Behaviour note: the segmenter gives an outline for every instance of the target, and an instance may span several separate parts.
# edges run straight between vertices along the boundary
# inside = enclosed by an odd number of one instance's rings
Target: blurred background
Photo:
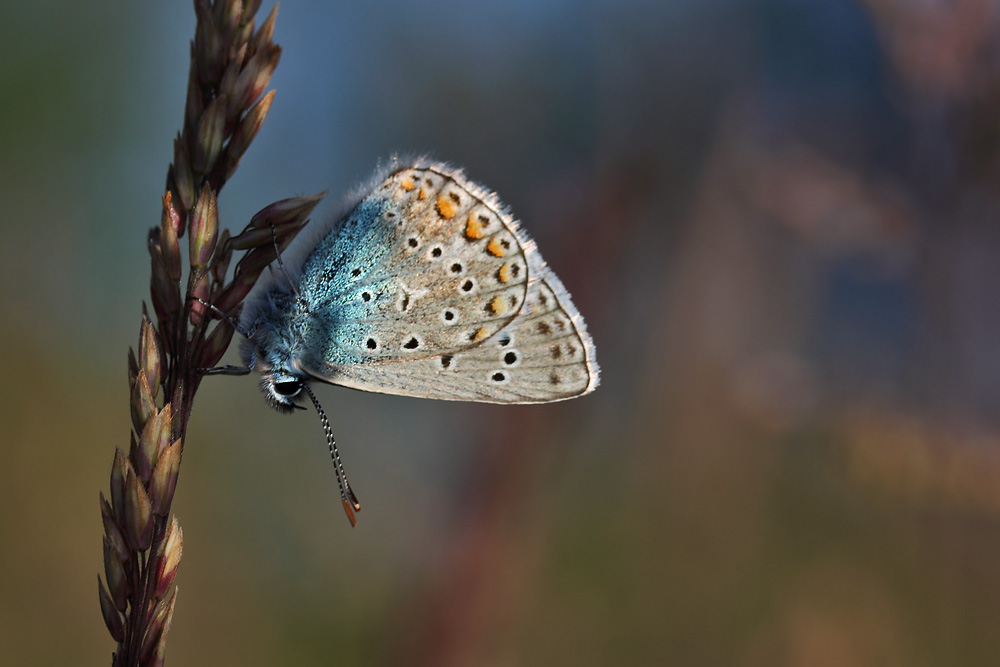
[[[167,660],[173,665],[1000,665],[1000,2],[988,0],[691,0],[511,2],[284,3],[274,33],[285,53],[271,84],[278,91],[266,125],[219,201],[223,225],[238,231],[254,212],[276,199],[331,189],[317,217],[393,152],[424,152],[465,167],[469,175],[495,189],[526,226],[586,317],[603,371],[601,388],[584,399],[546,406],[506,407],[431,402],[318,387],[364,510],[354,531],[343,516],[319,421],[307,412],[285,417],[267,408],[252,378],[210,378],[199,392],[174,506],[186,539]],[[126,350],[137,343],[142,300],[148,297],[147,228],[156,225],[173,136],[180,127],[194,15],[189,3],[10,3],[1,24],[0,221],[0,374],[0,660],[11,665],[108,664],[114,646],[101,619],[94,580],[102,565],[98,491],[106,490],[115,446],[128,446]]]

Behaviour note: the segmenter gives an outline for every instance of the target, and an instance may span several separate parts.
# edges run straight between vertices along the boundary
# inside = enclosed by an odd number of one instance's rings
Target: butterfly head
[[[261,374],[260,387],[267,403],[280,412],[289,413],[296,409],[303,409],[297,402],[309,378],[299,367],[286,341],[282,337],[267,334],[274,333],[265,327],[258,329],[243,350],[244,357],[247,367]]]
[[[304,409],[295,402],[302,392],[306,381],[301,377],[290,373],[282,369],[274,369],[263,374],[261,381],[261,389],[268,404],[280,412],[289,413],[295,409]]]
[[[246,367],[261,374],[260,388],[268,404],[280,412],[289,413],[296,409],[303,409],[297,402],[309,377],[300,367],[297,357],[297,351],[301,346],[302,337],[301,322],[293,316],[297,311],[296,305],[299,300],[292,294],[278,291],[258,300],[244,315],[242,325],[248,332],[241,348],[241,353]]]

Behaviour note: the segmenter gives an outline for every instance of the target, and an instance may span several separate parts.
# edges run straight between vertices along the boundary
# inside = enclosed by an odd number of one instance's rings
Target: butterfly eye
[[[273,384],[273,388],[276,394],[283,397],[291,397],[297,395],[301,390],[301,382],[297,381],[284,381],[282,382],[276,382]]]

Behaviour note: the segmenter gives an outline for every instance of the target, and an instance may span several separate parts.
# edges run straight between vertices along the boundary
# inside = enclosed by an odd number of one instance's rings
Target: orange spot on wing
[[[488,242],[487,251],[492,255],[498,257],[502,257],[506,254],[506,250],[504,247],[500,238],[495,237]]]
[[[425,188],[421,187],[418,193],[418,200],[424,200],[426,196],[426,192]]]
[[[476,216],[474,213],[470,213],[468,219],[465,230],[465,235],[468,240],[476,240],[481,238],[485,235],[481,221]]]
[[[484,327],[480,327],[471,338],[472,342],[477,342],[483,340],[488,337],[489,331]]]
[[[497,277],[499,282],[503,283],[507,283],[510,279],[511,268],[509,264],[505,264],[498,270]]]
[[[495,296],[487,305],[487,311],[494,315],[502,315],[506,313],[508,309],[507,301],[501,296]]]
[[[456,212],[456,204],[448,197],[442,195],[437,198],[436,209],[439,215],[444,219],[449,220],[455,216]]]
[[[407,177],[401,183],[402,189],[408,192],[414,190],[416,186],[411,178]]]

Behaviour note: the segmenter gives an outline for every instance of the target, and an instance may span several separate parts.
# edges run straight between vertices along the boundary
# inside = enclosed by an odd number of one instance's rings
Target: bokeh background
[[[426,152],[459,165],[500,193],[534,237],[587,319],[603,370],[602,388],[585,399],[547,406],[505,407],[430,402],[319,387],[364,509],[352,531],[342,513],[319,422],[307,412],[286,417],[268,410],[251,378],[212,378],[199,393],[174,506],[186,539],[167,660],[173,665],[1000,665],[1000,3],[993,0],[704,0],[409,2],[285,2],[274,35],[285,51],[272,83],[278,93],[264,129],[220,200],[223,225],[235,230],[273,199],[331,189],[319,215],[393,152]],[[11,665],[107,665],[113,647],[98,610],[95,574],[102,570],[98,490],[106,489],[114,447],[128,445],[126,349],[137,342],[141,302],[149,292],[145,230],[157,223],[172,138],[180,125],[194,16],[189,3],[69,2],[7,3],[0,26],[0,300],[0,662]]]

